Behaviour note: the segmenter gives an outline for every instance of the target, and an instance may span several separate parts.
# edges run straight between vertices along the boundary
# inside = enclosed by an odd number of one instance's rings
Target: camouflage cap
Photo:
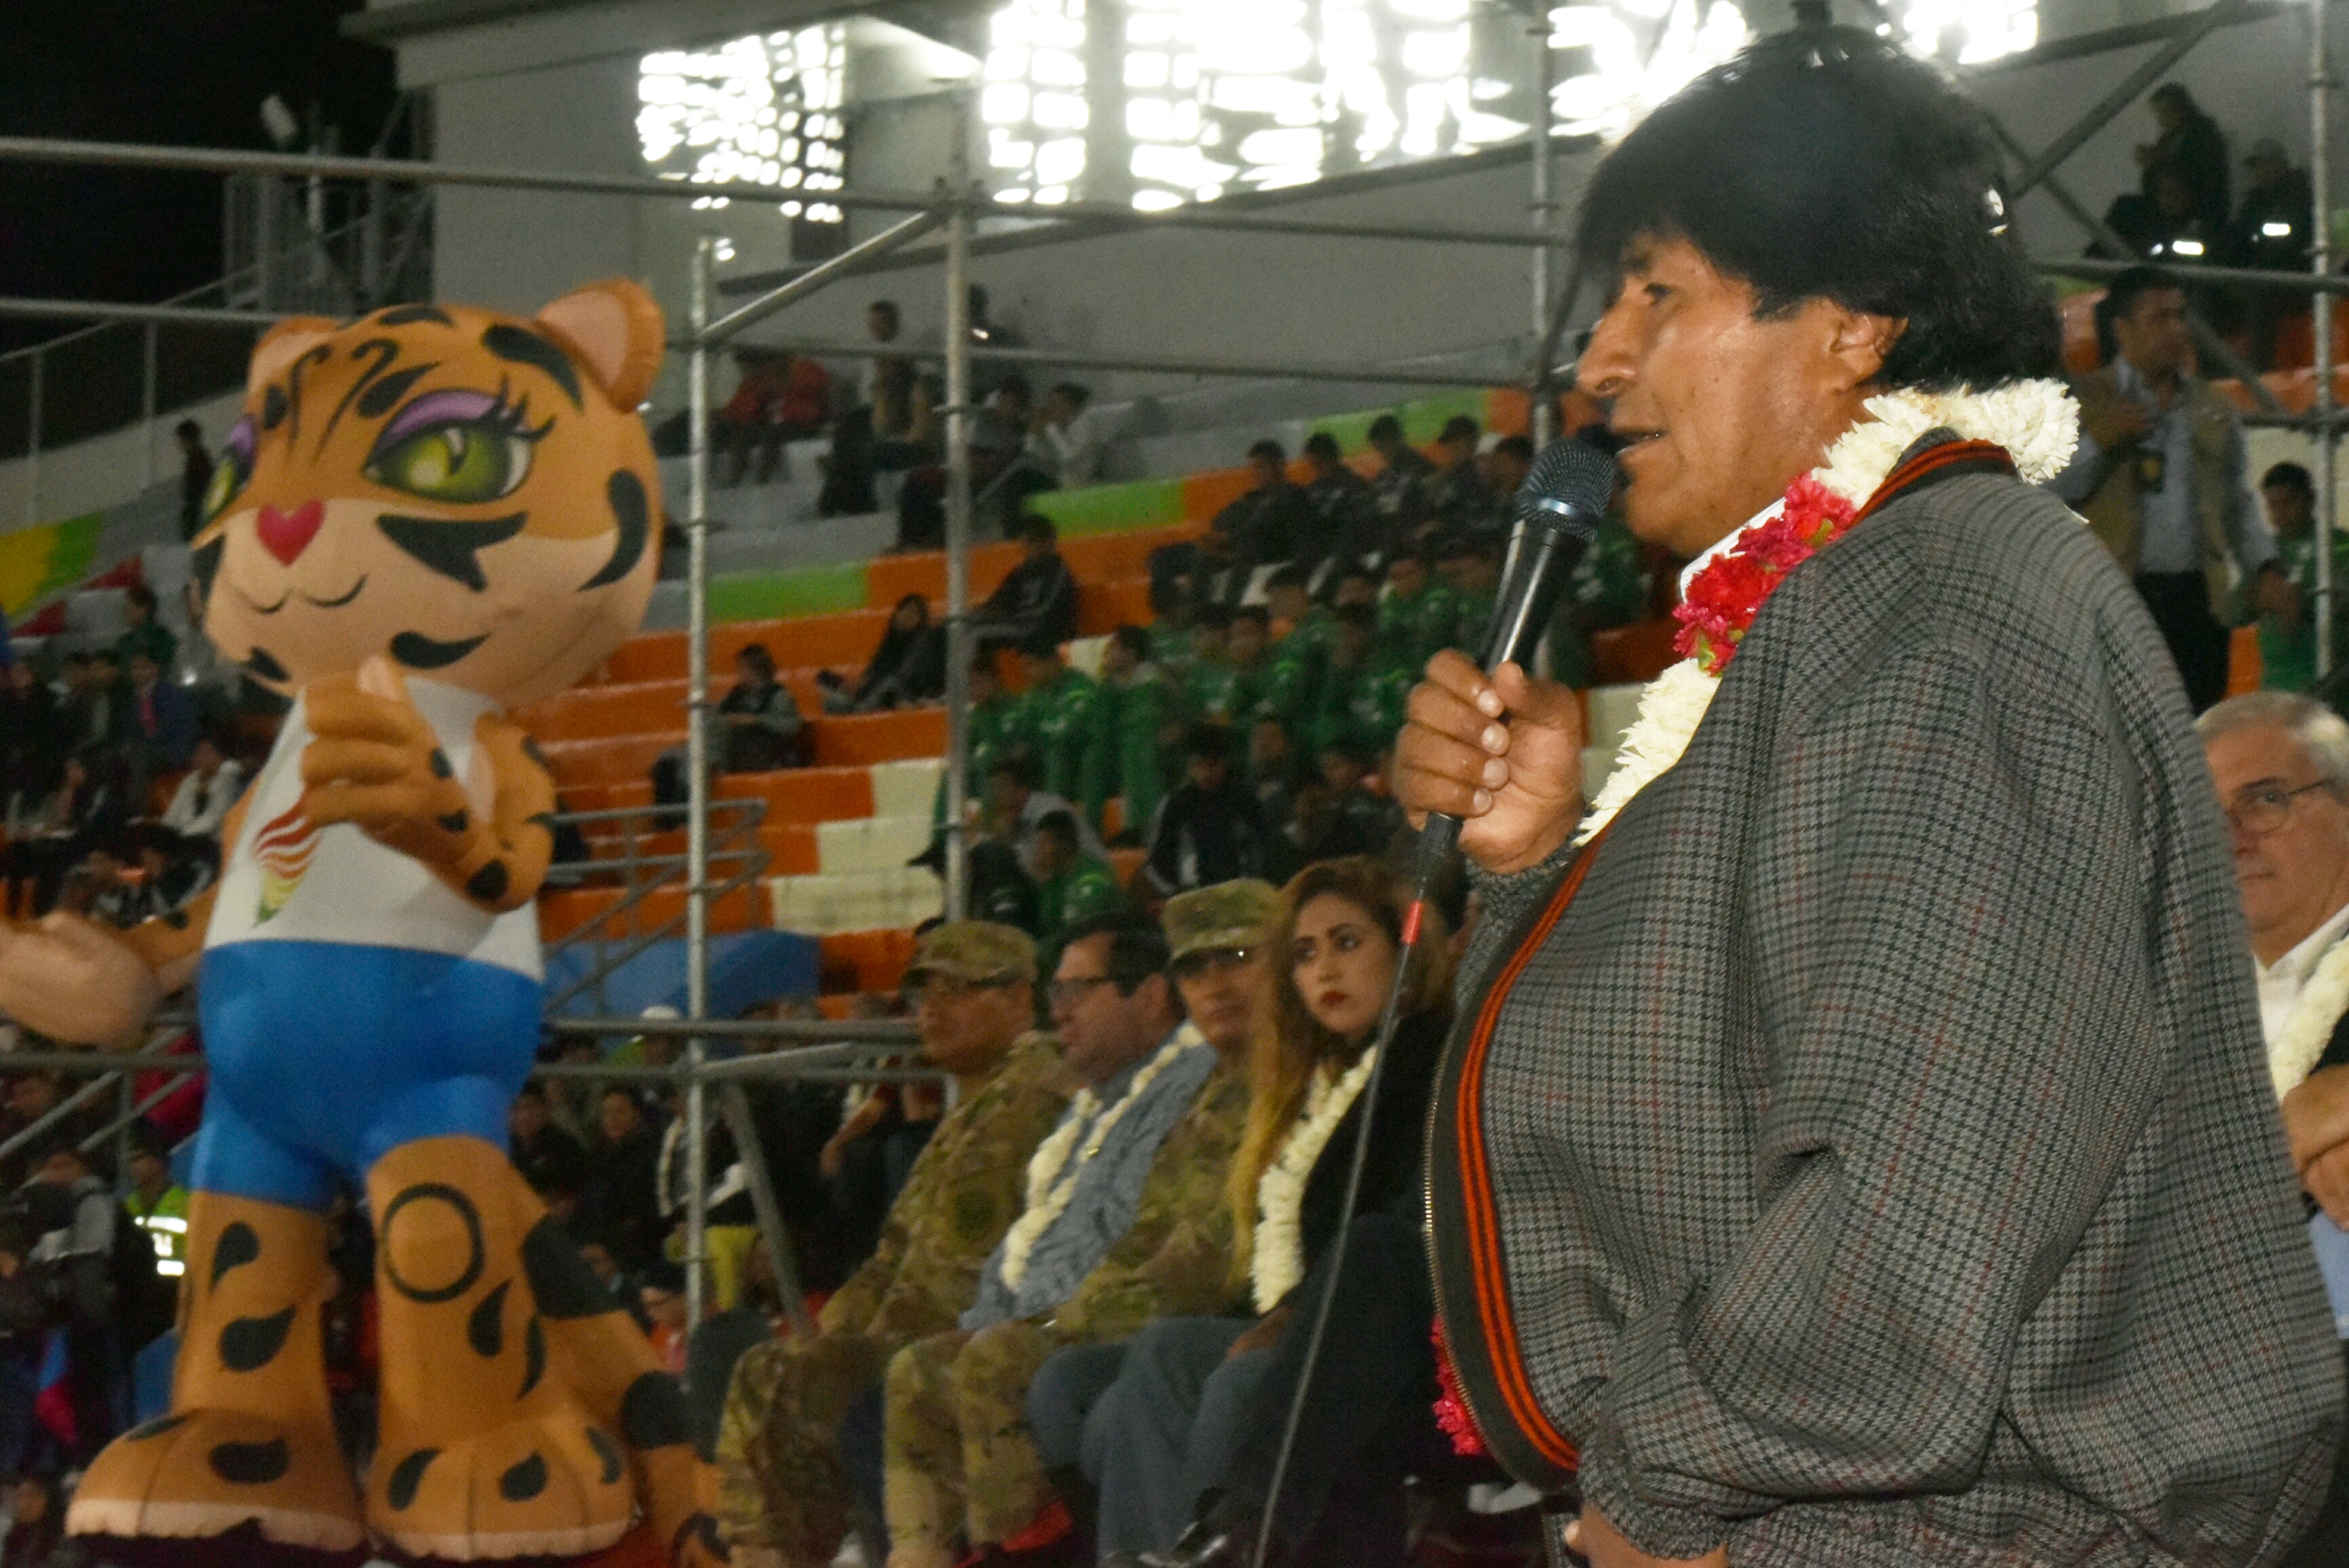
[[[1279,892],[1268,883],[1256,879],[1238,879],[1176,894],[1165,903],[1162,917],[1171,960],[1176,963],[1194,953],[1238,950],[1261,944],[1278,907]]]
[[[909,983],[930,974],[971,983],[1012,982],[1033,984],[1036,976],[1036,952],[1031,937],[1013,926],[988,921],[968,920],[939,924],[923,936],[905,975]]]

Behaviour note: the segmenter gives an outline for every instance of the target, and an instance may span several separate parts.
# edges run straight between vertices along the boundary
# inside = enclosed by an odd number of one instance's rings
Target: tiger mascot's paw
[[[466,1562],[576,1556],[610,1547],[625,1534],[635,1516],[635,1492],[625,1457],[616,1441],[574,1409],[558,1409],[458,1439],[445,1448],[378,1455],[368,1487],[367,1517],[375,1532],[400,1553],[418,1558]]]
[[[300,1432],[261,1415],[230,1410],[189,1409],[157,1418],[129,1431],[105,1449],[81,1480],[67,1518],[71,1533],[129,1540],[162,1538],[164,1559],[179,1563],[197,1540],[258,1539],[272,1548],[292,1548],[326,1561],[352,1560],[365,1543],[358,1499],[332,1430]],[[233,1560],[251,1562],[250,1545]],[[117,1551],[108,1560],[129,1560]]]

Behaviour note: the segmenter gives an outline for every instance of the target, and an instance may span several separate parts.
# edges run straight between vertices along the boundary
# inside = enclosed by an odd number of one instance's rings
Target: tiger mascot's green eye
[[[441,425],[407,438],[365,465],[365,476],[375,482],[427,500],[459,505],[498,500],[518,489],[529,475],[534,441],[532,435],[485,420]]]

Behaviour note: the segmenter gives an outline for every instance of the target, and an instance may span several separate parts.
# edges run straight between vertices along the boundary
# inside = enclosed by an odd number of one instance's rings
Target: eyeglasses
[[[1048,1000],[1055,1007],[1074,1005],[1093,988],[1116,983],[1113,976],[1103,975],[1053,980],[1047,988]]]
[[[1211,973],[1224,973],[1249,963],[1256,956],[1253,948],[1242,948],[1204,950],[1186,954],[1170,965],[1170,972],[1179,980],[1202,978]]]
[[[2288,820],[2295,798],[2327,787],[2327,780],[2319,781],[2289,790],[2272,783],[2255,786],[2240,792],[2225,812],[2236,830],[2252,838],[2264,837],[2281,829]]]

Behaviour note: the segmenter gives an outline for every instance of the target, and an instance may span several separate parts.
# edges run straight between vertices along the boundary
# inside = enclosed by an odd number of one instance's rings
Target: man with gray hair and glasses
[[[2230,830],[2233,860],[2255,965],[2263,1037],[2294,1165],[2303,1188],[2334,1223],[2349,1228],[2349,723],[2313,698],[2292,693],[2264,691],[2226,699],[2205,713],[2196,724]],[[2284,1562],[2284,1568],[2349,1562],[2349,1464],[2337,1459],[2333,1484],[2317,1527]],[[2345,1304],[2336,1284],[2333,1302],[2338,1321]]]

